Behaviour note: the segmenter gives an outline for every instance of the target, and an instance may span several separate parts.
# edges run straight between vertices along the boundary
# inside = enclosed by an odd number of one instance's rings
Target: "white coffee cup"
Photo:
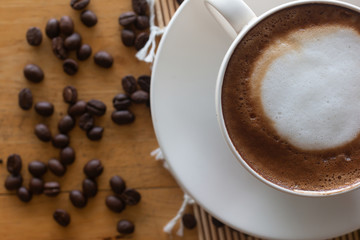
[[[360,178],[358,182],[342,188],[323,191],[312,191],[297,189],[291,189],[284,187],[265,178],[251,167],[243,158],[239,153],[232,141],[227,130],[224,119],[221,100],[222,98],[222,88],[224,76],[230,59],[232,56],[235,49],[241,41],[251,29],[266,18],[284,9],[295,6],[312,3],[323,3],[343,7],[354,11],[360,13],[360,8],[350,4],[338,1],[328,0],[320,0],[316,1],[306,0],[291,2],[281,5],[270,10],[258,17],[256,17],[252,10],[241,0],[204,0],[205,4],[207,8],[226,31],[226,32],[235,39],[224,58],[221,66],[219,72],[216,89],[216,111],[221,131],[230,149],[242,165],[246,169],[253,175],[265,183],[278,190],[296,195],[307,196],[330,196],[347,192],[357,188],[360,186]]]

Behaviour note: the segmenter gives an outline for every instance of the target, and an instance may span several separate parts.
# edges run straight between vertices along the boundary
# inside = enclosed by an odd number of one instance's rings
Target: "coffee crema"
[[[224,76],[221,100],[224,119],[228,134],[234,146],[250,167],[266,179],[285,188],[309,191],[325,191],[344,188],[360,181],[360,54],[360,14],[349,9],[328,4],[312,3],[287,8],[273,14],[260,22],[246,34],[235,49],[230,59]]]

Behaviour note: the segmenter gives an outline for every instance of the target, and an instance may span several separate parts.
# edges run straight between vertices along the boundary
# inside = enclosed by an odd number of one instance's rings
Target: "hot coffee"
[[[322,3],[312,3],[295,6],[280,10],[261,21],[245,35],[235,49],[228,63],[224,77],[221,95],[222,111],[227,132],[235,148],[249,166],[266,179],[287,189],[310,191],[326,191],[344,188],[360,181],[360,13],[343,7]]]

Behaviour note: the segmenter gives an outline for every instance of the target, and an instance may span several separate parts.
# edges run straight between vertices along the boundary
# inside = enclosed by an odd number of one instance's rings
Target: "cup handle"
[[[206,6],[209,11],[220,24],[229,34],[234,40],[238,34],[244,26],[248,23],[254,18],[256,17],[255,13],[251,10],[249,6],[242,0],[204,0]]]

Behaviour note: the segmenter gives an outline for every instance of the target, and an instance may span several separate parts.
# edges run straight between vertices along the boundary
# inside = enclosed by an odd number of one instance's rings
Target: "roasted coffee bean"
[[[74,31],[74,25],[72,19],[68,16],[64,16],[60,18],[60,20],[59,25],[61,34],[67,36],[71,35]]]
[[[64,47],[68,50],[70,51],[79,49],[81,45],[82,41],[81,35],[75,32],[68,36],[64,41]]]
[[[96,14],[90,10],[86,10],[81,13],[80,18],[83,24],[88,27],[92,27],[96,25],[98,21]]]
[[[24,186],[20,187],[17,191],[17,195],[20,200],[24,202],[29,202],[32,198],[32,193],[25,187]]]
[[[41,30],[37,27],[32,27],[27,30],[26,37],[28,44],[34,46],[39,46],[41,44],[42,40],[42,34]]]
[[[193,214],[187,213],[185,214],[184,214],[182,218],[182,222],[185,228],[190,229],[192,229],[196,227],[197,223],[197,222]]]
[[[106,205],[111,211],[119,213],[123,211],[124,210],[126,206],[122,199],[116,196],[112,195],[106,197],[106,202],[105,200]]]
[[[45,31],[47,36],[51,39],[52,39],[59,36],[60,32],[60,30],[59,21],[57,19],[53,18],[52,18],[50,19],[49,19],[46,25]]]
[[[3,159],[0,159],[0,164],[4,163],[3,162]]]
[[[51,140],[52,136],[50,131],[48,127],[44,124],[37,124],[35,127],[35,135],[42,141],[47,142]]]
[[[88,139],[92,140],[93,141],[97,141],[101,139],[102,138],[104,129],[103,128],[98,126],[95,126],[92,128],[88,131],[87,130],[87,135]]]
[[[15,190],[21,187],[23,182],[23,179],[21,175],[10,175],[6,178],[5,183],[5,188],[10,191],[13,190]]]
[[[85,113],[81,115],[78,122],[79,126],[82,130],[87,131],[91,129],[92,127],[93,129],[94,123],[94,119],[92,115],[88,113]]]
[[[124,45],[128,47],[130,47],[134,46],[136,37],[136,35],[134,31],[129,29],[123,29],[121,32],[121,39]]]
[[[43,193],[48,196],[53,197],[57,196],[60,192],[61,188],[59,183],[54,181],[52,182],[46,182],[44,185],[44,189]]]
[[[122,194],[121,196],[124,201],[127,205],[135,205],[139,203],[141,199],[141,195],[140,194],[137,190],[133,189],[126,189]]]
[[[88,100],[86,108],[87,112],[93,115],[100,116],[104,115],[106,111],[106,106],[102,101],[98,100],[95,100],[93,99],[89,101]]]
[[[58,128],[61,133],[65,134],[69,132],[74,128],[75,124],[75,120],[69,115],[65,115],[62,119],[61,118],[58,124]]]
[[[118,21],[120,25],[125,27],[131,25],[133,23],[135,23],[137,17],[135,13],[133,11],[129,11],[129,12],[122,13],[119,18]]]
[[[87,198],[85,196],[81,191],[77,190],[72,190],[69,195],[69,198],[73,205],[78,208],[82,208],[86,206],[87,202]]]
[[[55,148],[62,148],[60,149],[64,148],[69,145],[70,140],[68,136],[64,134],[58,134],[54,136],[52,140],[52,143]]]
[[[22,160],[20,156],[21,155],[16,154],[12,154],[8,156],[7,161],[7,169],[10,174],[17,175],[21,172],[22,166]]]
[[[96,159],[93,159],[86,163],[86,164],[83,169],[83,171],[88,178],[93,179],[94,179],[102,174],[103,170],[103,166],[100,160]]]
[[[48,167],[51,172],[55,175],[59,177],[64,176],[66,172],[66,166],[62,164],[59,160],[55,159],[50,159],[48,162]]]
[[[52,40],[52,48],[53,52],[57,58],[63,60],[67,58],[69,54],[67,50],[66,50],[64,45],[64,41],[62,37],[54,37]]]
[[[34,194],[42,194],[44,189],[44,184],[43,180],[39,178],[34,178],[34,177],[30,179],[29,187],[30,191]]]
[[[42,70],[38,65],[33,64],[29,64],[24,67],[23,72],[26,79],[32,82],[36,83],[41,82],[44,78],[44,74]]]
[[[73,163],[75,160],[76,155],[74,149],[68,146],[69,147],[66,147],[60,151],[60,159],[61,163],[65,165],[69,165]]]
[[[63,64],[63,68],[64,72],[68,74],[69,75],[73,75],[77,73],[78,69],[78,63],[74,60],[69,58],[65,60],[64,60]]]
[[[94,180],[86,178],[87,179],[84,179],[82,183],[82,187],[83,193],[87,198],[96,196],[98,189],[97,184]]]
[[[73,105],[70,106],[68,110],[68,114],[73,117],[80,116],[86,112],[86,107],[87,103],[85,101],[79,100],[81,101],[78,101]]]
[[[83,44],[77,51],[76,56],[77,54],[77,59],[81,61],[83,61],[87,59],[91,56],[92,52],[91,46],[87,44]]]
[[[71,0],[70,3],[71,7],[76,10],[81,10],[87,7],[87,6],[90,2],[90,0]]]
[[[18,99],[20,108],[24,109],[22,110],[27,110],[31,109],[31,108],[33,104],[33,96],[31,90],[28,88],[24,88],[19,92]]]
[[[66,86],[63,90],[63,98],[66,103],[73,104],[77,102],[78,96],[77,89],[73,86]]]
[[[111,116],[113,122],[120,125],[124,124],[128,124],[134,122],[135,118],[134,114],[128,110],[121,110],[119,111],[114,111]]]
[[[146,14],[148,10],[148,5],[146,0],[132,0],[132,7],[135,12],[140,15],[146,15]]]
[[[117,110],[126,110],[131,105],[131,101],[129,97],[125,94],[119,93],[121,94],[117,94],[113,99],[113,107]]]
[[[143,30],[149,28],[149,17],[144,15],[139,15],[141,16],[137,16],[136,20],[135,25],[138,30]]]
[[[138,104],[145,103],[149,100],[149,93],[142,90],[139,90],[135,91],[135,92],[131,94],[130,99],[135,103],[140,103]]]
[[[113,190],[114,193],[118,194],[122,194],[124,191],[126,187],[126,184],[124,180],[119,176],[113,176],[110,180],[109,182],[112,190]]]
[[[150,92],[151,76],[147,75],[142,75],[138,77],[137,82],[141,89],[149,93]]]
[[[147,32],[143,32],[141,33],[140,33],[136,36],[134,44],[135,45],[135,49],[138,50],[142,49],[145,45],[147,42],[149,38],[149,34]]]
[[[42,102],[37,102],[35,105],[35,111],[40,115],[46,117],[48,117],[52,115],[54,111],[54,107],[52,103],[44,101],[40,101]]]
[[[135,77],[131,75],[126,75],[126,76],[122,78],[122,85],[123,89],[126,93],[130,95],[136,91],[137,89],[137,85]]]
[[[31,161],[28,166],[28,170],[34,177],[41,178],[47,171],[47,165],[45,163],[38,161]]]
[[[71,220],[70,216],[65,210],[61,209],[56,209],[54,213],[53,212],[53,217],[56,222],[60,225],[64,227],[68,226],[69,225]]]
[[[95,52],[94,58],[94,62],[99,66],[105,68],[110,68],[113,64],[113,58],[108,52],[104,51],[100,51],[96,53]]]
[[[131,221],[127,220],[120,220],[117,224],[117,230],[120,234],[124,234],[124,235],[133,233],[135,229],[135,227],[133,223]]]
[[[219,228],[224,226],[224,223],[221,222],[217,219],[213,217],[211,219],[212,223],[215,227]]]

